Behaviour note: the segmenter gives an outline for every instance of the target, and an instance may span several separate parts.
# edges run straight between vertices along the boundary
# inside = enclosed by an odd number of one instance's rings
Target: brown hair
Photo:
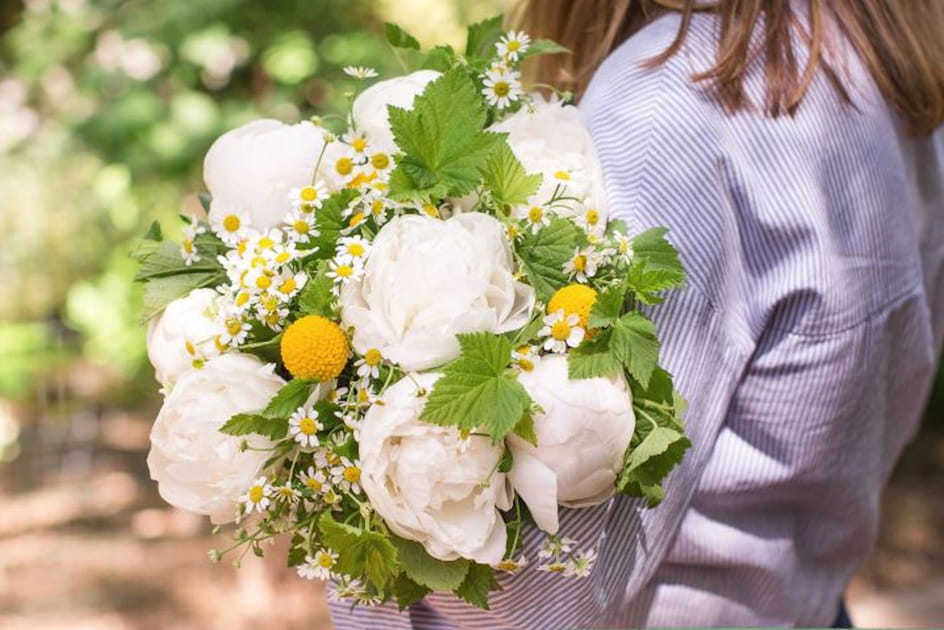
[[[809,43],[809,61],[800,69],[791,40],[799,23],[789,0],[552,0],[526,0],[518,22],[533,36],[552,39],[573,50],[571,55],[538,58],[535,71],[538,78],[570,90],[579,97],[597,66],[612,50],[651,21],[671,10],[681,12],[681,24],[676,38],[666,50],[656,53],[646,65],[658,65],[674,55],[683,44],[694,12],[709,11],[717,13],[720,23],[718,53],[713,67],[692,77],[694,81],[707,81],[715,87],[723,104],[732,112],[749,106],[743,84],[750,64],[760,54],[764,54],[766,83],[765,112],[774,117],[795,111],[807,91],[817,69],[821,69],[846,102],[850,99],[837,73],[823,61],[829,43],[825,35],[827,19],[836,24],[869,69],[880,91],[901,113],[915,133],[929,133],[944,120],[944,3],[940,0],[809,0],[809,29],[799,34]],[[759,19],[763,18],[764,30],[760,47],[752,47],[752,36]]]

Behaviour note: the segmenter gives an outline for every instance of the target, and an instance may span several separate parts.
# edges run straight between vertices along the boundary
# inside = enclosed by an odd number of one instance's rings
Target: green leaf
[[[628,495],[646,497],[653,508],[661,501],[663,494],[660,484],[676,465],[680,463],[691,443],[686,436],[674,430],[660,426],[652,429],[643,441],[629,452],[624,469],[617,478],[617,490]]]
[[[416,50],[420,50],[420,45],[417,39],[405,31],[400,27],[394,23],[386,22],[384,25],[385,35],[388,43],[395,48],[399,48]]]
[[[464,559],[460,559],[448,562],[436,559],[429,555],[422,546],[418,543],[397,537],[391,537],[392,542],[397,549],[399,561],[402,569],[409,578],[418,584],[432,590],[443,591],[448,591],[456,589],[461,585],[469,569],[470,562]]]
[[[517,248],[525,272],[539,299],[548,301],[555,291],[569,283],[568,278],[563,269],[572,256],[577,245],[579,236],[579,228],[569,220],[554,216],[549,223],[535,234],[528,231],[524,232]]]
[[[146,240],[157,242],[161,242],[163,239],[163,235],[161,226],[159,222],[155,220],[152,222],[143,238]]]
[[[526,410],[514,428],[513,433],[527,442],[536,447],[538,438],[536,434],[533,415],[530,410]]]
[[[536,310],[532,320],[516,332],[508,333],[509,338],[511,338],[516,347],[526,344],[536,337],[538,333],[544,325],[542,312]]]
[[[287,567],[293,567],[298,566],[304,563],[307,554],[306,543],[306,537],[297,532],[295,532],[292,537],[288,554],[287,555]]]
[[[203,193],[198,195],[199,203],[200,201],[201,206],[205,212],[209,212],[212,199],[212,197],[208,194]]]
[[[605,233],[606,235],[612,237],[616,232],[624,236],[628,235],[629,231],[627,224],[622,219],[614,218],[609,218],[607,221]]]
[[[430,589],[415,582],[404,573],[400,573],[396,578],[391,586],[391,593],[396,600],[399,610],[403,611],[411,605],[420,601],[432,591]]]
[[[241,436],[253,434],[264,436],[272,440],[278,440],[284,438],[288,430],[288,424],[287,419],[271,418],[261,414],[245,413],[234,414],[219,430],[222,433],[234,436]]]
[[[211,273],[203,272],[177,275],[150,279],[145,284],[142,305],[141,317],[143,321],[147,321],[159,313],[171,302],[188,294],[194,289],[208,287],[214,287],[226,282],[225,276],[219,273]]]
[[[445,72],[451,69],[456,63],[456,55],[455,51],[451,46],[439,45],[430,50],[424,55],[419,64],[419,69],[429,69],[441,72]]]
[[[449,196],[462,196],[470,192],[480,181],[480,172],[489,156],[503,141],[506,135],[484,131],[486,116],[480,97],[472,81],[463,69],[457,68],[445,73],[427,86],[423,93],[416,97],[411,110],[390,106],[388,110],[390,123],[397,144],[403,154],[390,178],[390,195],[398,199],[419,200]]]
[[[303,406],[310,396],[312,387],[319,382],[312,379],[293,379],[283,386],[262,411],[261,415],[267,418],[289,418],[299,407]]]
[[[324,543],[339,555],[336,566],[338,572],[356,577],[366,577],[369,584],[381,590],[400,572],[397,549],[388,537],[377,532],[356,528],[350,525],[335,521],[329,512],[324,512],[317,523]]]
[[[660,343],[657,337],[653,322],[640,311],[631,311],[621,317],[613,323],[610,350],[617,359],[626,366],[631,376],[644,387],[648,387],[650,377],[658,362]]]
[[[138,282],[178,275],[196,274],[221,271],[221,267],[214,257],[209,259],[205,258],[198,262],[189,266],[185,262],[180,252],[180,246],[172,241],[162,241],[158,243],[148,241],[138,248],[137,256],[141,267],[133,279]]]
[[[325,261],[321,261],[317,266],[312,266],[309,270],[308,281],[299,293],[298,300],[298,313],[299,317],[307,315],[317,315],[330,318],[334,316],[333,304],[335,300],[333,291],[334,281],[327,276],[328,266]]]
[[[607,329],[600,332],[592,338],[586,340],[568,353],[568,374],[570,379],[581,379],[612,376],[621,372],[623,366],[610,349],[610,343],[613,331]]]
[[[598,294],[590,312],[588,322],[589,328],[602,328],[610,326],[620,317],[625,298],[625,293],[621,284],[617,284]]]
[[[484,610],[489,610],[488,595],[491,590],[501,590],[495,577],[493,568],[487,565],[475,563],[471,566],[465,579],[455,591],[456,595],[468,603]]]
[[[421,421],[444,426],[453,425],[466,430],[480,429],[488,433],[496,443],[514,428],[530,405],[530,398],[514,374],[508,369],[513,348],[511,342],[501,336],[483,332],[457,335],[462,350],[458,358],[443,368],[443,376],[436,381],[420,416]]]
[[[253,355],[266,362],[277,363],[281,358],[280,353],[281,333],[266,340],[242,344],[239,348],[239,352]]]
[[[506,141],[500,145],[487,159],[482,170],[482,175],[485,186],[491,191],[494,199],[500,206],[510,206],[526,204],[541,184],[543,178],[542,174],[528,174]]]
[[[315,211],[315,218],[316,228],[320,235],[313,240],[312,246],[319,248],[314,257],[320,259],[328,259],[335,255],[335,245],[342,230],[348,226],[343,214],[348,207],[359,195],[357,191],[350,189],[343,189],[325,200],[321,207]]]
[[[685,278],[685,273],[677,251],[665,238],[666,228],[652,228],[630,240],[633,253],[632,261],[627,279],[630,287],[641,302],[648,304],[661,303],[663,299],[660,292],[681,286]]]
[[[496,55],[495,45],[503,33],[503,15],[495,16],[473,24],[469,26],[465,53],[467,57],[478,57],[484,60],[490,59]]]
[[[539,39],[532,42],[526,51],[521,55],[522,59],[534,56],[549,54],[562,54],[571,52],[569,49],[551,40],[543,39]]]

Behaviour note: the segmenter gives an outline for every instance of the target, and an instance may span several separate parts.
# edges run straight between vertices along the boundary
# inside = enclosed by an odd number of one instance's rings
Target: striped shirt
[[[653,70],[639,63],[669,45],[680,23],[676,14],[662,17],[626,41],[599,68],[581,104],[604,167],[611,215],[625,220],[634,233],[656,225],[667,225],[689,273],[689,287],[651,311],[664,344],[662,358],[688,401],[687,430],[694,444],[683,465],[668,477],[665,502],[653,511],[623,496],[591,509],[562,511],[561,532],[598,551],[600,557],[589,579],[563,579],[533,569],[499,579],[504,591],[493,595],[491,613],[473,608],[446,594],[436,594],[400,613],[394,605],[351,611],[345,603],[332,606],[337,629],[512,629],[716,625],[831,625],[847,581],[869,552],[876,534],[880,492],[902,447],[914,433],[929,389],[944,330],[944,205],[941,163],[933,138],[910,138],[855,57],[843,55],[854,108],[844,104],[823,76],[817,77],[796,116],[772,119],[757,112],[726,113],[709,92],[689,78],[716,57],[717,18],[700,13],[680,54]],[[753,68],[747,86],[754,102],[763,102],[762,68]],[[533,560],[539,537],[532,532],[524,551]]]

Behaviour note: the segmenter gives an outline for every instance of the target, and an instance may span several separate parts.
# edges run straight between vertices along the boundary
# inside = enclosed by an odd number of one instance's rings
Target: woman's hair
[[[680,29],[674,41],[665,51],[657,51],[647,64],[658,65],[676,53],[684,42],[693,13],[710,10],[720,17],[718,54],[713,67],[693,76],[694,81],[708,81],[716,90],[723,104],[732,112],[750,106],[743,87],[748,68],[758,55],[763,55],[766,81],[765,111],[772,116],[795,112],[819,68],[848,103],[849,99],[838,71],[826,64],[824,54],[830,47],[827,24],[834,23],[865,63],[884,97],[900,111],[914,133],[928,133],[944,121],[944,0],[808,0],[809,10],[808,27],[803,30],[788,0],[525,0],[518,22],[534,37],[550,38],[569,48],[573,54],[538,58],[535,70],[538,79],[558,84],[580,96],[597,66],[612,50],[651,21],[671,10],[681,13]],[[800,67],[792,44],[795,35],[807,41],[810,53],[807,63]],[[755,26],[763,21],[763,37],[755,37]]]

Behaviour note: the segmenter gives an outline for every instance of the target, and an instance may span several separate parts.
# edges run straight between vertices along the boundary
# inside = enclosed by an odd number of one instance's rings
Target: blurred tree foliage
[[[464,23],[495,13],[500,3],[494,0],[161,0],[30,0],[0,2],[0,231],[5,236],[0,259],[0,344],[4,360],[0,364],[0,397],[19,398],[30,392],[36,375],[80,354],[131,379],[149,372],[143,360],[143,331],[138,320],[132,264],[127,255],[135,239],[155,217],[171,227],[176,213],[195,209],[203,154],[218,134],[253,118],[272,117],[292,122],[314,114],[343,113],[353,82],[341,71],[344,65],[369,65],[387,74],[399,70],[382,36],[382,21],[393,20],[417,27],[420,38],[454,40]]]

